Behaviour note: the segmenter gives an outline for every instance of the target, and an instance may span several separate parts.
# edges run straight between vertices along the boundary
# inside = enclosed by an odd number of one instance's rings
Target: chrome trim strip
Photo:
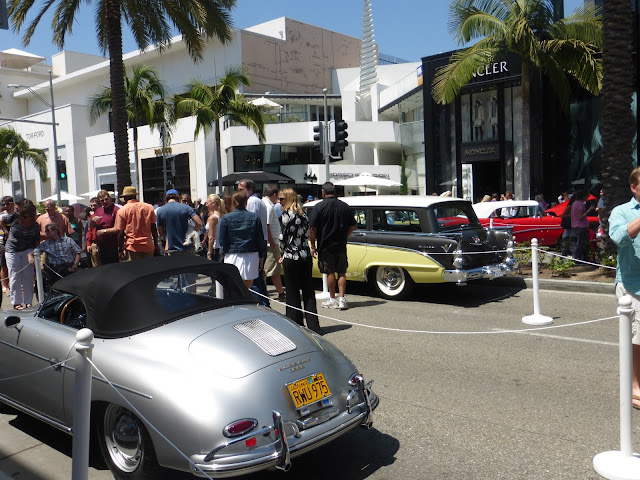
[[[0,394],[0,402],[4,403],[18,410],[50,425],[68,434],[72,434],[72,428],[56,420],[32,410],[20,404],[9,399],[5,396]]]

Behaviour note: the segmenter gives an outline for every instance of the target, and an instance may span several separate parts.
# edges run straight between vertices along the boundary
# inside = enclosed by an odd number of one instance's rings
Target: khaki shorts
[[[153,257],[154,255],[154,251],[144,252],[135,252],[130,250],[126,250],[125,261],[133,261],[141,259]]]
[[[267,249],[267,253],[264,265],[264,271],[266,276],[270,277],[274,275],[281,275],[281,264],[279,263],[280,255],[281,255],[279,245],[275,244],[277,245],[273,245]]]
[[[615,290],[616,296],[619,300],[625,294],[629,295],[632,299],[632,307],[635,310],[634,315],[634,320],[632,323],[632,343],[636,345],[640,345],[640,296],[627,292],[621,282],[617,282]]]

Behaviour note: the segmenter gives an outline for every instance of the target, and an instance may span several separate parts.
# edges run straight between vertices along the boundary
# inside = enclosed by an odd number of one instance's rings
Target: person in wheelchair
[[[45,226],[45,233],[48,239],[43,241],[38,248],[43,252],[46,252],[45,269],[50,269],[62,277],[66,276],[76,271],[81,257],[81,250],[77,243],[69,237],[62,237],[58,225],[53,222]]]

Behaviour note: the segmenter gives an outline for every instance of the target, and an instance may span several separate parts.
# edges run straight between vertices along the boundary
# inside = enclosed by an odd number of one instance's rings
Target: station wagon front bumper
[[[483,279],[492,279],[504,276],[518,267],[518,261],[513,258],[509,258],[508,260],[500,264],[486,265],[481,267],[470,269],[465,269],[445,270],[443,280],[446,283],[455,283],[458,285],[466,285],[467,281]]]

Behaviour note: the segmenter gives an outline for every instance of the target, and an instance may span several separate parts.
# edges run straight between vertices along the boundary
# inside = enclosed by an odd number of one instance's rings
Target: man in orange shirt
[[[156,224],[156,216],[152,205],[142,202],[137,199],[137,189],[133,186],[128,186],[123,188],[123,195],[120,197],[126,204],[118,210],[115,220],[114,229],[120,233],[119,238],[120,251],[124,256],[125,261],[131,261],[154,256],[155,251],[159,249],[158,243],[158,234]]]

